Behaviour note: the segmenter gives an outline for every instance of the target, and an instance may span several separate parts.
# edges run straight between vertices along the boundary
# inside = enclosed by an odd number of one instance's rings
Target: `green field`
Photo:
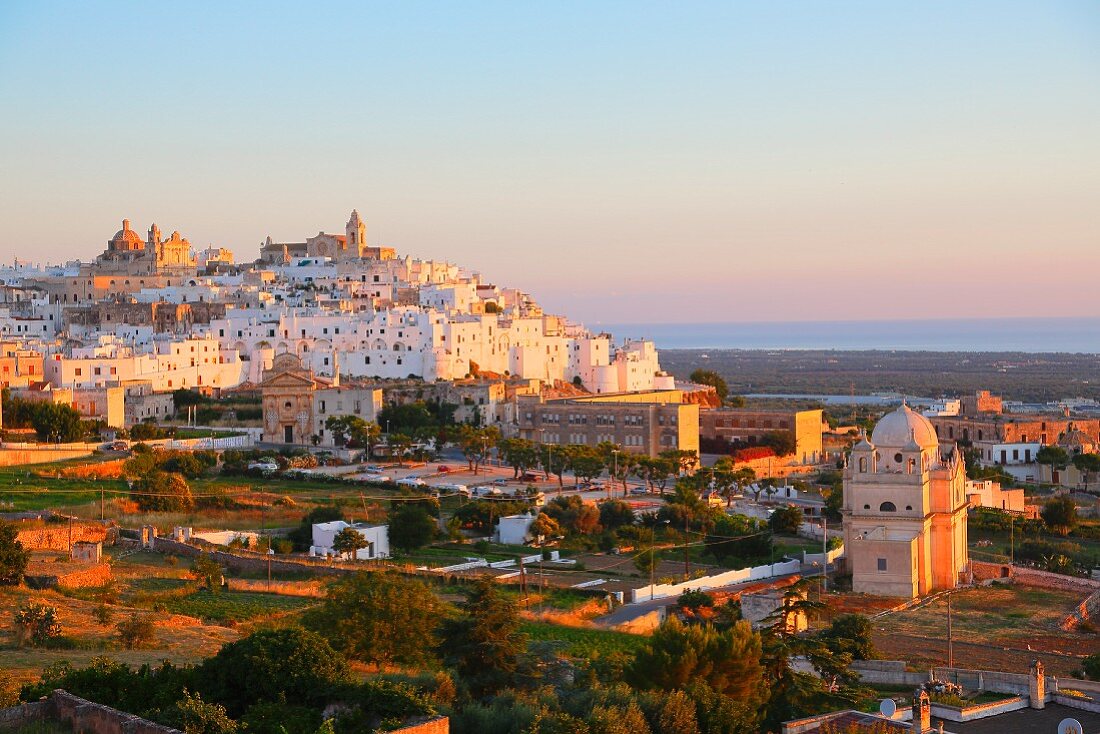
[[[300,610],[318,603],[314,599],[253,592],[226,592],[212,593],[201,589],[185,596],[170,596],[160,601],[169,612],[191,616],[218,623],[249,621],[256,618]]]
[[[615,653],[633,653],[646,643],[647,637],[627,633],[589,628],[569,627],[540,622],[523,622],[522,629],[533,641],[559,641],[565,643],[563,650],[565,654],[574,657],[592,659]]]

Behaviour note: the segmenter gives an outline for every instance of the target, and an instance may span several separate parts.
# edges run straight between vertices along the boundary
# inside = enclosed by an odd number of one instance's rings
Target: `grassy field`
[[[315,599],[254,592],[222,592],[214,593],[204,590],[197,590],[185,596],[168,596],[162,603],[169,612],[195,617],[209,622],[222,623],[235,623],[282,615],[282,613],[299,611],[317,603]]]
[[[556,641],[564,643],[563,652],[569,656],[588,659],[600,657],[615,653],[633,653],[646,643],[647,637],[627,633],[591,628],[561,626],[542,622],[523,622],[522,629],[532,641]]]

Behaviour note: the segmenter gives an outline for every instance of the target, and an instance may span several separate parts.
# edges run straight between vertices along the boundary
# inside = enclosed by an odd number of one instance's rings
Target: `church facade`
[[[956,445],[942,451],[934,426],[928,419],[904,405],[883,417],[875,427],[869,440],[865,436],[854,446],[844,471],[844,501],[842,510],[846,553],[855,592],[886,596],[912,598],[957,586],[969,566],[967,547],[967,506],[964,460]]]

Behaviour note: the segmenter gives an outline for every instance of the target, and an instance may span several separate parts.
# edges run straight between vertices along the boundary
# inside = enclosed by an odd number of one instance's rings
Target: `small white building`
[[[388,526],[382,525],[350,524],[341,520],[323,523],[312,524],[312,545],[310,549],[310,555],[317,556],[340,555],[332,546],[336,535],[341,531],[347,528],[352,528],[362,536],[367,543],[366,547],[356,551],[355,558],[359,560],[368,560],[389,557],[390,553],[388,534]]]
[[[523,545],[527,543],[529,529],[535,519],[535,515],[528,514],[501,517],[494,532],[498,543],[512,545]]]

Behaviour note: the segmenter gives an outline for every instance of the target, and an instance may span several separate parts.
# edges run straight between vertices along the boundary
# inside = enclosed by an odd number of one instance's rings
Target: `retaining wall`
[[[183,734],[179,731],[109,707],[91,702],[58,689],[49,696],[48,701],[52,718],[71,725],[74,732],[81,734]]]
[[[390,734],[449,734],[449,718],[445,716],[438,716],[426,721],[409,725],[393,730]]]
[[[0,466],[14,466],[47,463],[87,457],[92,455],[98,444],[87,445],[83,444],[53,446],[19,445],[8,444],[0,448]]]
[[[1073,630],[1085,623],[1090,621],[1100,613],[1100,590],[1094,592],[1076,606],[1073,612],[1064,619],[1061,624],[1062,629]]]
[[[50,715],[49,704],[47,700],[43,700],[19,705],[0,710],[0,730],[13,730],[34,722],[43,720]]]
[[[16,540],[22,544],[25,549],[32,550],[45,550],[66,551],[70,550],[70,542],[108,542],[108,529],[105,525],[73,522],[70,535],[69,523],[50,524],[43,526],[21,530],[17,532]]]
[[[1063,575],[1017,565],[1013,566],[1006,564],[970,561],[975,580],[988,580],[1005,579],[1003,572],[1008,567],[1009,578],[1019,584],[1037,588],[1078,592],[1089,594],[1100,589],[1100,581],[1086,578]]]

